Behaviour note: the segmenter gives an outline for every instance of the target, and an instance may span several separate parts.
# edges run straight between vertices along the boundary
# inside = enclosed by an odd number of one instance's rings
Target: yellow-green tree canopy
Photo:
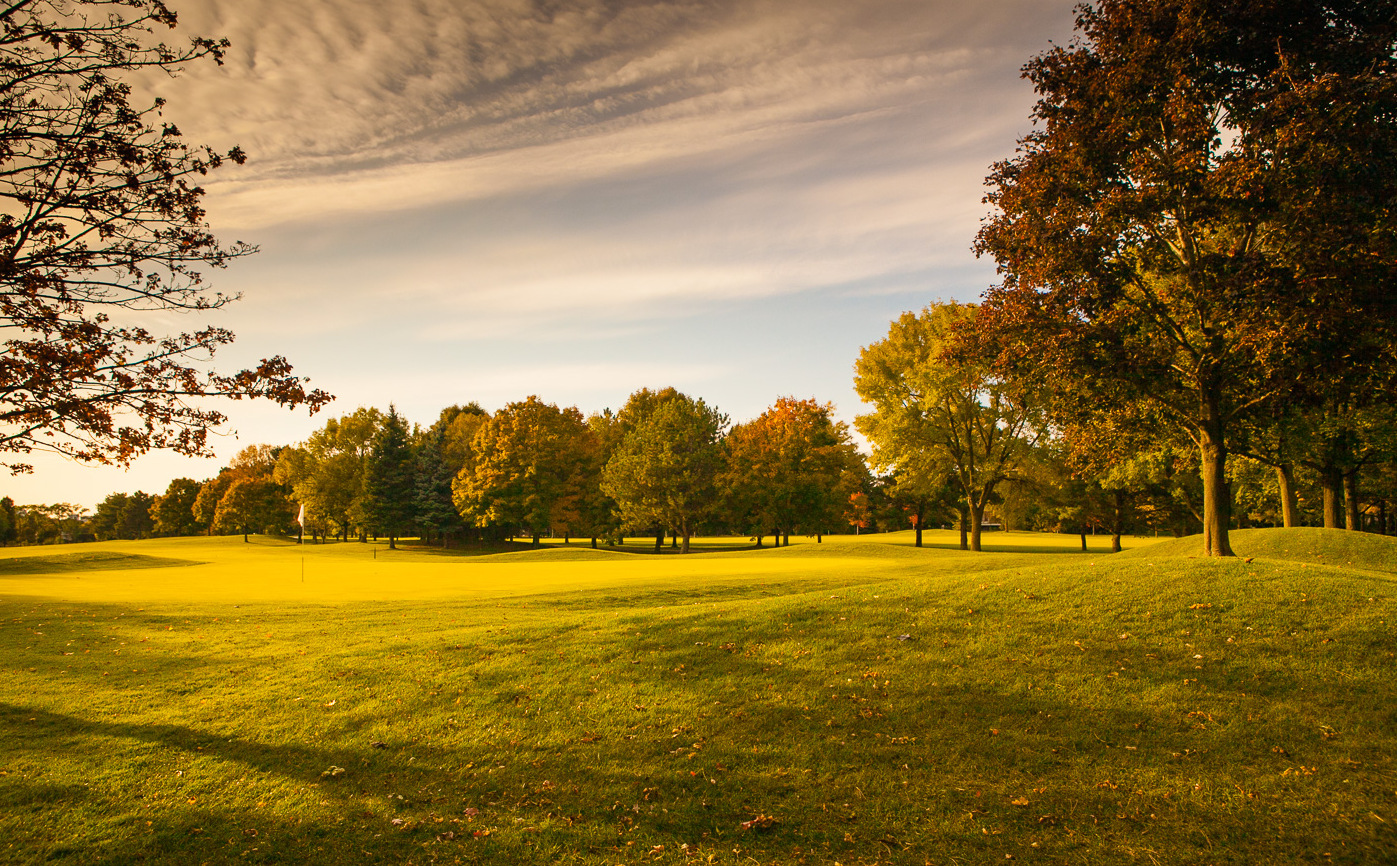
[[[642,531],[660,525],[682,538],[682,551],[688,553],[690,536],[717,504],[717,482],[723,466],[721,442],[728,418],[703,402],[676,392],[657,403],[622,439],[602,472],[602,490],[616,502],[624,526]]]
[[[873,446],[873,465],[880,471],[895,471],[901,485],[930,489],[950,480],[963,499],[970,518],[970,547],[979,551],[981,519],[997,485],[1013,474],[1025,450],[1037,437],[1037,413],[1013,395],[991,375],[987,364],[956,350],[958,330],[973,326],[976,306],[944,302],[926,307],[920,314],[906,313],[892,323],[887,338],[864,348],[856,364],[855,390],[875,411],[856,417],[856,426]]]

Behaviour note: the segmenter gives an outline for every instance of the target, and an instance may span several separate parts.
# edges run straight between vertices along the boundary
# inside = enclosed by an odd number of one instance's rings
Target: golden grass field
[[[1235,560],[1201,558],[1199,539],[1126,539],[1127,552],[1111,555],[1102,536],[1083,554],[1077,537],[995,532],[981,554],[957,551],[955,533],[928,533],[922,550],[905,534],[794,540],[788,549],[741,550],[746,539],[702,539],[703,553],[654,555],[644,539],[615,552],[550,542],[543,549],[488,553],[352,543],[298,546],[283,539],[198,538],[0,550],[0,864],[289,863],[867,864],[1084,863],[1397,863],[1397,540],[1355,533],[1302,529],[1237,531]]]

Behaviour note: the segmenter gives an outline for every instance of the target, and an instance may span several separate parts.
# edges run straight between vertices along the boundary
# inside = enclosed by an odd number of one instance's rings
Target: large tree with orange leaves
[[[779,537],[798,530],[819,535],[838,523],[851,494],[860,490],[865,470],[845,424],[832,419],[833,405],[784,396],[754,420],[734,427],[725,440],[727,463],[725,487],[735,518],[750,524],[759,536],[770,530]]]
[[[996,165],[988,180],[995,213],[979,234],[978,250],[997,259],[1003,281],[987,294],[980,321],[982,335],[998,343],[1000,368],[1053,393],[1055,405],[1071,420],[1137,409],[1159,414],[1194,440],[1202,459],[1205,551],[1210,555],[1230,556],[1227,458],[1241,425],[1267,403],[1324,403],[1326,393],[1344,390],[1390,359],[1397,308],[1397,222],[1390,207],[1397,191],[1397,9],[1394,0],[1103,0],[1078,8],[1078,41],[1031,59],[1024,71],[1042,97],[1033,113],[1036,129],[1021,140],[1017,155]]]

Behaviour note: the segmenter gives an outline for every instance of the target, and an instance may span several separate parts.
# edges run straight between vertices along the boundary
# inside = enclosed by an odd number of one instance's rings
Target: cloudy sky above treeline
[[[209,275],[212,287],[244,298],[215,319],[240,335],[220,364],[229,368],[284,353],[302,375],[338,396],[328,415],[393,403],[413,422],[429,424],[443,406],[475,400],[490,410],[531,394],[588,412],[619,406],[637,388],[677,386],[743,421],[785,395],[833,402],[845,421],[862,411],[850,383],[859,348],[883,337],[891,318],[939,299],[972,300],[994,280],[994,266],[969,250],[983,216],[984,175],[1027,132],[1034,95],[1018,70],[1034,54],[1071,39],[1073,0],[394,0],[173,0],[181,23],[170,39],[213,34],[233,41],[223,67],[194,63],[178,78],[141,82],[170,101],[165,111],[191,142],[246,149],[250,160],[209,177],[207,207],[219,238],[256,243],[262,252]],[[234,402],[227,408],[237,435],[219,438],[214,462],[162,455],[143,458],[128,472],[38,459],[38,471],[4,486],[17,501],[94,504],[111,491],[160,492],[177,475],[203,479],[245,444],[299,442],[327,418]],[[153,324],[187,330],[194,322],[173,319]]]

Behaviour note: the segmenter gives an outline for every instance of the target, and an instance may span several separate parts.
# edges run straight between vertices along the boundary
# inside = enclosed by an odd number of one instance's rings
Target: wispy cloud
[[[235,43],[224,70],[156,81],[197,139],[243,145],[255,158],[244,171],[223,173],[220,217],[232,226],[315,218],[318,214],[411,208],[566,183],[803,135],[818,135],[820,125],[912,105],[954,109],[972,98],[986,109],[982,77],[1017,32],[1045,14],[1039,0],[1006,0],[974,6],[922,0],[803,0],[799,2],[638,2],[491,0],[432,0],[387,4],[372,0],[214,0],[183,10],[182,29],[229,35]]]

